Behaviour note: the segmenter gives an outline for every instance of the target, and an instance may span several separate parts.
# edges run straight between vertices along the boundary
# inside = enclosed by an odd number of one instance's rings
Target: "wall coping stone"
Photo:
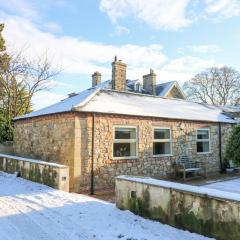
[[[2,157],[16,160],[29,162],[32,163],[38,163],[36,164],[51,166],[59,168],[68,168],[68,166],[55,163],[48,162],[40,160],[38,160],[27,158],[11,155],[4,154],[0,154],[0,157]]]
[[[240,194],[236,193],[228,192],[215,189],[210,189],[206,187],[199,186],[195,186],[179,183],[163,180],[155,179],[148,177],[128,176],[123,175],[121,176],[116,177],[117,180],[123,180],[131,182],[141,183],[143,184],[155,186],[159,186],[164,188],[171,189],[179,191],[187,192],[196,195],[205,196],[207,197],[229,201],[233,201],[240,202]]]

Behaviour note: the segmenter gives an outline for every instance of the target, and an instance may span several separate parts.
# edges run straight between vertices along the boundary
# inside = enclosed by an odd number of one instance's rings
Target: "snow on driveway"
[[[239,193],[240,195],[240,178],[238,178],[231,180],[221,181],[204,185],[204,187],[214,189],[221,190],[227,192]]]
[[[9,240],[72,240],[87,239],[92,240],[96,239],[111,240],[117,239],[128,240],[205,240],[209,238],[185,231],[180,230],[160,223],[144,219],[135,215],[128,211],[122,211],[116,208],[114,204],[109,203],[86,196],[72,193],[67,193],[50,188],[40,184],[35,183],[7,174],[0,172],[0,239]]]

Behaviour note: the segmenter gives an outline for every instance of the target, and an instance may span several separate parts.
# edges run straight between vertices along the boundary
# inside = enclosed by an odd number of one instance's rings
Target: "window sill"
[[[211,152],[197,152],[197,155],[207,155],[213,153]]]
[[[138,160],[138,157],[136,156],[134,157],[113,157],[112,160]]]
[[[173,154],[163,154],[159,155],[154,155],[152,156],[157,158],[158,157],[173,157]]]

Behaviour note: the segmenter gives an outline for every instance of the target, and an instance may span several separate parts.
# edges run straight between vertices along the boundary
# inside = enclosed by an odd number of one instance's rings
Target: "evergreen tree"
[[[240,166],[240,125],[238,125],[234,127],[231,132],[227,143],[226,150],[225,159],[229,161],[229,160],[233,160],[235,166]]]
[[[27,109],[23,109],[28,105],[24,102],[28,94],[28,93],[25,87],[18,83],[16,76],[12,73],[14,73],[11,68],[11,57],[7,54],[6,50],[5,41],[2,35],[2,32],[4,28],[4,24],[0,24],[0,142],[9,141],[13,140],[13,124],[12,119],[16,116],[25,114]],[[27,111],[28,112],[31,110],[29,108]]]

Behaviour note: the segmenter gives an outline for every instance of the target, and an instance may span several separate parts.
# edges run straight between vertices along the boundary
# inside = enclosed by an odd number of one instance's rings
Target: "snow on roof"
[[[240,113],[240,107],[238,106],[215,106],[218,108],[224,111],[224,112],[233,113]]]
[[[174,119],[197,120],[202,121],[221,122],[236,123],[233,119],[223,114],[221,110],[216,108],[212,106],[206,106],[202,104],[188,101],[186,100],[172,99],[148,95],[138,94],[134,93],[122,92],[110,90],[101,90],[85,105],[80,108],[74,108],[78,111],[95,112],[118,114],[131,115],[142,116],[146,116],[164,118]]]
[[[26,118],[30,118],[38,116],[51,114],[58,113],[67,112],[72,111],[73,107],[79,107],[84,104],[99,91],[99,88],[91,88],[79,93],[76,95],[72,97],[67,98],[63,100],[62,101],[39,110],[14,118],[14,120],[24,119]]]
[[[113,114],[118,114],[139,116],[158,117],[160,118],[177,119],[218,122],[235,123],[237,122],[226,115],[222,114],[222,110],[210,105],[205,105],[185,100],[164,98],[156,96],[139,94],[135,93],[117,91],[95,87],[84,91],[71,98],[68,98],[58,103],[45,108],[14,119],[15,120],[50,114],[73,111],[88,112],[95,112]]]

